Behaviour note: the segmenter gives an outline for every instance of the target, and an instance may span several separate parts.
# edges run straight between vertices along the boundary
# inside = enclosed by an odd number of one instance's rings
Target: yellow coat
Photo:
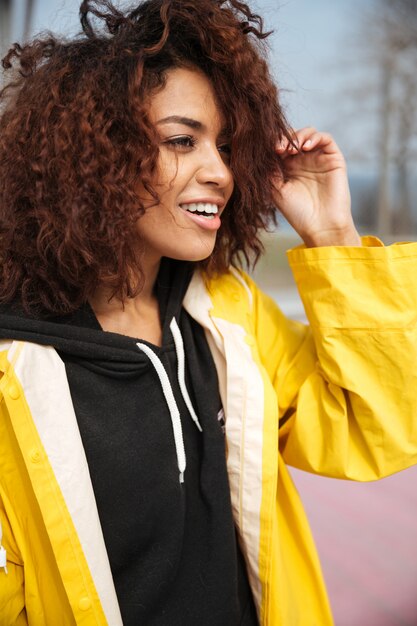
[[[375,480],[417,462],[417,288],[416,279],[417,243],[382,247],[375,240],[365,239],[363,248],[294,249],[289,258],[311,327],[287,320],[270,299],[263,295],[246,275],[233,271],[208,283],[196,272],[184,301],[185,308],[204,327],[219,375],[220,390],[226,415],[227,457],[233,512],[262,626],[331,626],[332,619],[314,545],[300,500],[286,468],[286,463],[315,473],[357,480]],[[9,574],[0,569],[0,626],[122,625],[86,462],[62,362],[54,349],[20,341],[1,341],[0,346],[0,513]]]

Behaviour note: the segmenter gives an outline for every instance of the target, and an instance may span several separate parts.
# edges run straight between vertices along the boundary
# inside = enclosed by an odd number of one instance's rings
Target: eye
[[[224,159],[229,160],[231,155],[231,145],[227,143],[225,143],[218,146],[217,147],[218,150],[222,155]]]
[[[180,136],[171,137],[162,142],[166,145],[174,147],[172,148],[177,148],[190,149],[194,147],[196,143],[196,139],[191,136],[187,135],[182,135]]]

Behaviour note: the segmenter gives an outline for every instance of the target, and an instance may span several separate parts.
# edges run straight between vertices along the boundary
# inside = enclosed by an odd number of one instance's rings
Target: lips
[[[201,201],[193,201],[180,203],[179,206],[191,221],[204,230],[215,232],[221,227],[220,213],[224,203],[223,201],[214,201],[210,199],[205,199]]]

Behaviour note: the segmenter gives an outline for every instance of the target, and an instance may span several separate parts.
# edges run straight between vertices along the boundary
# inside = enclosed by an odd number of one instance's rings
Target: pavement
[[[417,626],[417,465],[408,470],[374,483],[356,483],[319,477],[290,469],[308,514],[318,549],[334,615],[336,626]],[[305,315],[295,287],[290,287],[271,293],[287,316],[304,321]]]
[[[417,466],[374,483],[356,483],[319,477],[290,469],[305,506],[319,553],[333,611],[336,626],[417,626]]]

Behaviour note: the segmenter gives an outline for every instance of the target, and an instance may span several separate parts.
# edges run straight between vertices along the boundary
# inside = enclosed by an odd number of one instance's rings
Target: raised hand
[[[313,128],[305,128],[294,132],[294,146],[285,139],[276,146],[276,151],[284,159],[288,180],[277,179],[274,186],[276,191],[275,202],[281,212],[309,247],[337,245],[361,246],[361,241],[352,219],[350,198],[345,159],[330,134],[318,132]]]

